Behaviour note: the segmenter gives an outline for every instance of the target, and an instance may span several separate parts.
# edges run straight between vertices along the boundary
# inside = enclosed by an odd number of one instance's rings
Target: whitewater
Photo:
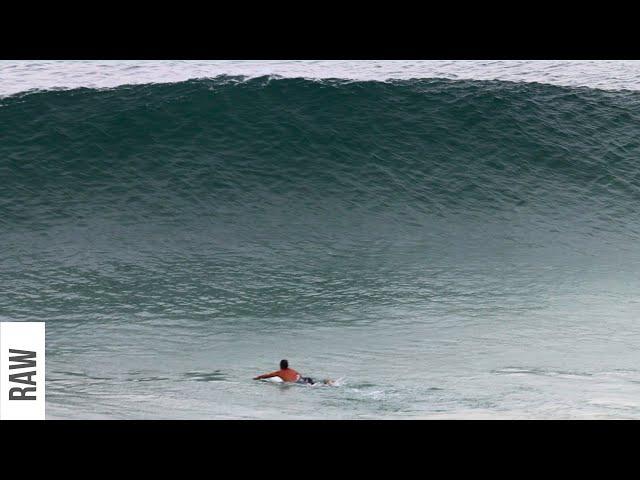
[[[517,82],[533,82],[572,87],[583,86],[608,90],[640,90],[640,61],[632,60],[621,61],[603,60],[566,60],[562,61],[544,60],[457,60],[451,61],[397,60],[375,61],[369,60],[225,61],[164,60],[126,61],[73,60],[63,61],[0,61],[0,97],[32,90],[83,88],[110,88],[130,84],[159,83],[172,83],[201,78],[213,78],[222,75],[249,78],[276,76],[285,78],[328,79],[332,78],[356,81],[378,81],[438,78],[468,80],[497,80]]]

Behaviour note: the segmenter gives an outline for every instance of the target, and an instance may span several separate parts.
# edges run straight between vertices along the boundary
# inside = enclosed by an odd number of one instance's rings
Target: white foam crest
[[[497,80],[519,82],[533,82],[572,87],[582,86],[607,90],[640,90],[640,61],[589,60],[571,61],[536,60],[456,60],[452,61],[432,60],[355,60],[221,61],[172,61],[168,60],[112,61],[90,61],[69,60],[65,61],[0,61],[0,97],[32,90],[67,89],[84,87],[93,88],[112,88],[123,85],[157,83],[173,83],[199,78],[213,78],[223,75],[248,77],[277,76],[287,78],[327,79],[332,78],[359,81],[381,81],[426,78],[466,79],[471,80]]]

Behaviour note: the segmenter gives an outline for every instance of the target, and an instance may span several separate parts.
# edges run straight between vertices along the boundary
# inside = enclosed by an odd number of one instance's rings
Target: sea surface
[[[620,61],[201,61],[5,61],[0,63],[0,321],[45,321],[47,334],[47,419],[183,419],[640,418],[640,62]],[[253,381],[252,376],[277,369],[282,357],[305,376],[338,379],[337,386],[296,386]]]

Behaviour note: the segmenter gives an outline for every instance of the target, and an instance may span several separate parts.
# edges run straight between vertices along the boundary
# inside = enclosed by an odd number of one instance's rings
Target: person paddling
[[[278,377],[285,382],[297,383],[314,385],[316,382],[310,377],[303,377],[295,369],[289,368],[288,360],[284,359],[280,361],[280,370],[279,370],[254,377],[254,380],[267,379],[267,378]],[[323,381],[323,384],[332,385],[333,381],[328,379]]]

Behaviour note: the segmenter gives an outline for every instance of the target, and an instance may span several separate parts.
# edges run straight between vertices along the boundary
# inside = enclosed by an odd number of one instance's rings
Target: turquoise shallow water
[[[637,418],[640,414],[638,233],[640,96],[637,92],[484,80],[419,79],[384,82],[226,76],[185,82],[21,93],[0,99],[0,286],[0,320],[47,321],[47,416],[53,418]],[[341,378],[338,387],[283,386],[250,381],[253,375],[274,369],[282,357],[307,376]]]

